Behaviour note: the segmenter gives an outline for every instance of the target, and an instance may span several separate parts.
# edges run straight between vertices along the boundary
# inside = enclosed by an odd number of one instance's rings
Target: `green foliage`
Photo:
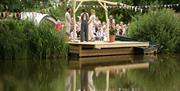
[[[0,11],[5,11],[3,10],[12,11],[22,11],[26,10],[30,11],[31,10],[36,9],[39,8],[37,9],[48,7],[46,6],[50,6],[49,2],[51,1],[47,0],[32,0],[34,1],[30,0],[1,0],[0,5]]]
[[[131,21],[133,15],[138,14],[139,14],[139,12],[135,12],[131,10],[123,9],[116,8],[114,9],[109,10],[109,15],[113,15],[114,19],[115,19],[116,23],[120,23],[122,21],[127,24],[127,23]]]
[[[0,53],[0,58],[3,59],[12,59],[27,58],[34,59],[32,58],[45,59],[51,57],[60,57],[67,56],[67,46],[65,43],[64,39],[63,35],[64,36],[62,32],[56,32],[49,23],[44,23],[38,26],[36,26],[30,22],[15,20],[3,20],[5,21],[0,21],[0,42],[0,49],[2,50]]]
[[[51,9],[49,13],[48,11],[49,14],[53,16],[62,21],[63,20],[64,20],[65,13],[66,9],[66,6],[65,5],[67,4],[63,4],[55,9]]]
[[[25,35],[23,33],[21,25],[20,27],[20,22],[9,20],[7,21],[0,21],[0,47],[1,50],[0,55],[1,55],[0,57],[5,58],[14,58],[21,55],[22,54],[24,54],[25,44],[24,46],[23,41],[25,41]],[[19,31],[14,31],[17,30]]]
[[[129,30],[129,36],[131,37],[140,39],[142,41],[149,41],[153,44],[155,44],[159,45],[158,47],[162,50],[160,51],[172,52],[176,52],[179,47],[180,41],[180,29],[179,25],[180,23],[177,16],[175,14],[173,10],[165,9],[161,9],[163,10],[150,11],[149,13],[143,14],[145,15],[135,17],[131,24],[130,23]]]
[[[111,35],[115,35],[116,34],[116,30],[112,28],[109,30],[109,34]]]

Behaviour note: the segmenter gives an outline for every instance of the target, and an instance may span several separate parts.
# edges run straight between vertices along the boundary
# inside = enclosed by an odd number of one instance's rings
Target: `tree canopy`
[[[44,6],[44,7],[48,5],[49,0],[0,0],[0,11],[20,11],[24,10],[29,9],[39,8]]]

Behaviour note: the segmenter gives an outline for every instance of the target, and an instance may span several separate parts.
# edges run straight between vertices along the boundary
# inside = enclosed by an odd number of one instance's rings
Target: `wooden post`
[[[80,6],[81,4],[82,6],[83,1],[81,1],[78,5],[75,10],[75,14],[76,13]]]
[[[109,23],[108,14],[108,10],[106,6],[106,3],[104,3],[105,11],[106,20],[107,24],[106,35],[107,33],[107,41],[109,41]]]
[[[73,25],[74,25],[73,29],[74,27],[73,32],[73,40],[75,40],[77,38],[76,33],[76,15],[75,17],[76,11],[75,13],[76,5],[76,0],[73,0]]]

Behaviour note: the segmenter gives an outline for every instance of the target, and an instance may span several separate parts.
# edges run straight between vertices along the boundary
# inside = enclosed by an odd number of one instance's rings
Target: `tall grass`
[[[135,17],[131,24],[130,23],[129,32],[129,36],[134,38],[138,38],[143,41],[149,41],[153,44],[157,44],[161,51],[166,52],[175,52],[179,51],[180,37],[180,22],[178,17],[176,16],[174,11],[169,9],[161,9],[159,10],[151,11],[141,16]]]
[[[18,59],[22,58],[37,59],[41,59],[52,58],[63,57],[67,56],[67,45],[66,45],[64,40],[63,33],[59,32],[56,32],[50,24],[46,23],[44,23],[38,26],[36,26],[32,23],[27,21],[11,20],[3,20],[5,21],[0,21],[0,50],[1,50],[0,54],[0,58],[3,59]]]
[[[20,22],[9,20],[5,21],[0,21],[0,51],[1,49],[0,55],[1,55],[0,57],[3,59],[7,58],[11,58],[15,59],[13,58],[18,57],[22,54],[24,54],[24,50],[26,48],[24,48],[25,46],[23,42],[25,41],[25,35],[23,34],[22,27],[19,26],[19,24]]]

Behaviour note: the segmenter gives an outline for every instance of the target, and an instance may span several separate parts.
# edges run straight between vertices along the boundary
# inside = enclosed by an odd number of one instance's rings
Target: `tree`
[[[26,9],[30,10],[29,9],[37,8],[38,7],[43,7],[41,6],[45,7],[45,4],[47,7],[49,0],[1,0],[0,3],[0,10],[3,11],[21,11]]]

